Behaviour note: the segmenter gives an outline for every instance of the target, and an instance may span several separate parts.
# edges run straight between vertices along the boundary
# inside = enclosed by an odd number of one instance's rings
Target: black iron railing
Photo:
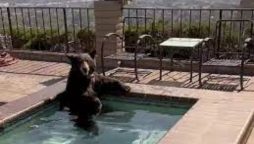
[[[202,31],[205,27],[208,34],[212,33],[217,20],[224,19],[254,19],[254,9],[236,9],[238,8],[232,9],[181,9],[159,8],[124,8],[124,17],[144,17],[143,21],[141,20],[131,21],[130,19],[126,22],[130,27],[134,27],[139,26],[139,29],[143,30],[147,30],[148,26],[145,20],[148,18],[152,18],[157,31],[161,32],[163,34],[169,34],[173,35],[182,36],[186,35],[187,31],[194,27],[197,29],[195,37],[202,36]],[[128,30],[128,28],[125,29]]]
[[[67,43],[71,41],[75,41],[83,36],[87,36],[87,35],[92,33],[94,25],[94,16],[92,8],[79,8],[47,7],[2,7],[0,10],[0,31],[1,35],[6,43],[5,45],[10,44],[6,41],[8,41],[7,35],[12,37],[11,42],[13,48],[29,48],[37,50],[66,51],[70,50]],[[62,43],[62,46],[58,45]],[[64,48],[61,50],[59,49]]]
[[[134,45],[131,43],[127,43],[132,41],[132,37],[136,37],[141,34],[148,33],[155,37],[158,42],[160,42],[171,37],[180,37],[203,38],[215,35],[216,21],[224,19],[247,19],[254,20],[254,9],[241,9],[237,8],[231,9],[185,9],[163,8],[124,8],[124,17],[143,17],[143,19],[126,19],[125,24],[125,35],[126,47],[128,51],[128,45]],[[249,24],[242,22],[239,27],[231,23],[226,25],[227,28],[225,28],[223,33],[228,35],[228,39],[222,43],[225,47],[229,47],[233,45],[238,45],[235,39],[239,39],[239,35],[235,29],[239,29],[239,31],[245,30],[250,31],[247,28]],[[176,56],[176,57],[185,59],[189,57],[190,53],[187,51],[183,51]],[[164,51],[162,55],[166,55],[171,52]],[[147,20],[152,17],[152,22]]]
[[[1,47],[12,47],[18,49],[23,48],[39,50],[62,51],[72,51],[73,44],[82,43],[86,48],[90,47],[94,47],[95,43],[94,26],[94,8],[72,7],[2,7],[0,10],[0,30],[1,44],[3,40],[4,42]],[[169,37],[192,37],[197,38],[206,37],[214,34],[215,26],[216,21],[222,19],[254,19],[254,9],[240,9],[236,8],[232,9],[183,9],[161,8],[130,8],[127,7],[123,8],[124,22],[125,43],[127,50],[129,45],[135,46],[136,39],[140,34],[148,33],[156,37],[156,40],[159,42]],[[226,31],[230,33],[234,25]],[[182,57],[184,57],[189,53],[184,53]]]

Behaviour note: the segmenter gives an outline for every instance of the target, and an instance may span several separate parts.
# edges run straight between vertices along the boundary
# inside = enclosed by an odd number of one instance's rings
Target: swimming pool
[[[72,117],[66,111],[58,111],[58,104],[52,104],[26,118],[8,126],[0,135],[0,144],[141,144],[153,144],[158,142],[167,132],[188,110],[193,105],[187,105],[167,103],[162,104],[146,102],[140,103],[128,101],[123,101],[117,98],[103,100],[103,110],[101,114],[90,128],[85,130],[79,127],[75,126],[75,122],[71,121]]]

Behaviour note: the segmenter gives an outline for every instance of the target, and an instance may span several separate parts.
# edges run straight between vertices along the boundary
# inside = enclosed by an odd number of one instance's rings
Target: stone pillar
[[[98,68],[100,67],[100,63],[101,63],[100,59],[101,53],[100,54],[101,49],[101,45],[105,34],[112,32],[122,35],[123,24],[122,23],[122,3],[118,1],[95,1],[94,4],[95,24],[96,43],[97,57],[97,64]],[[112,54],[116,52],[118,47],[122,45],[115,38],[108,40],[105,46],[104,52],[104,56],[106,56]]]

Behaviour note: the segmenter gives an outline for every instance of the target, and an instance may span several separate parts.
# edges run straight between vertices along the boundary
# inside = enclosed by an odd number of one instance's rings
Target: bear
[[[126,85],[118,80],[109,77],[103,76],[95,72],[96,68],[95,58],[96,50],[90,53],[74,54],[66,54],[70,61],[71,67],[68,77],[67,81],[66,90],[56,96],[60,103],[60,111],[65,107],[69,108],[70,114],[77,116],[76,122],[82,125],[82,123],[87,123],[91,120],[101,112],[102,104],[99,98],[103,95],[108,94],[125,94],[130,92],[130,87]]]

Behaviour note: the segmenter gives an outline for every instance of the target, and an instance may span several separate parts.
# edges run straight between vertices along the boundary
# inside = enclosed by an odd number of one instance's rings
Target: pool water
[[[71,116],[66,112],[57,110],[57,104],[51,105],[40,111],[10,126],[3,131],[0,136],[0,144],[156,144],[166,133],[183,115],[191,106],[165,106],[150,104],[137,104],[115,100],[107,100],[103,102],[103,110],[101,115],[96,118],[96,123],[86,130],[79,127],[75,126],[75,122],[71,120],[73,116]]]

